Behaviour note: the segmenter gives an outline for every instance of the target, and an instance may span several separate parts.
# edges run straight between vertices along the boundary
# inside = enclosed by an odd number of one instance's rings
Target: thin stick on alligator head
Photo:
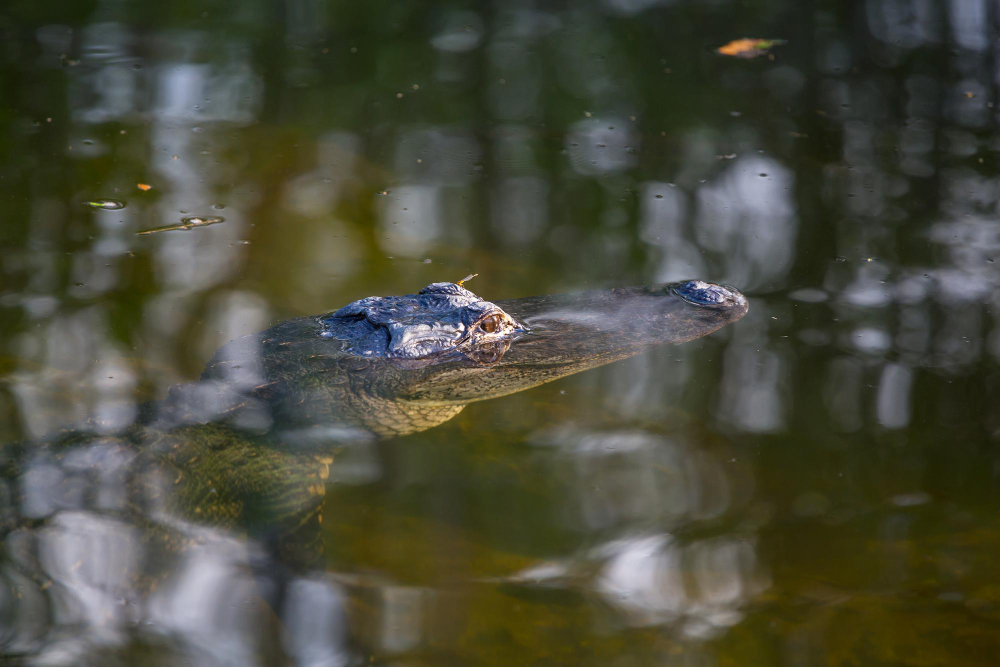
[[[415,294],[393,297],[367,297],[324,316],[293,319],[226,345],[210,361],[200,383],[174,389],[162,413],[168,422],[203,422],[223,420],[270,429],[283,439],[319,442],[364,434],[384,437],[420,431],[452,418],[467,403],[502,396],[634,355],[654,346],[693,340],[740,319],[748,310],[747,300],[734,288],[694,280],[675,283],[488,302],[456,283],[435,283]]]

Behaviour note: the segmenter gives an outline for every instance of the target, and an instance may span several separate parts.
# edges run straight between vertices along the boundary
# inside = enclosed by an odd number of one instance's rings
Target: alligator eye
[[[480,328],[487,333],[494,333],[499,330],[501,326],[499,315],[492,315],[480,321]]]

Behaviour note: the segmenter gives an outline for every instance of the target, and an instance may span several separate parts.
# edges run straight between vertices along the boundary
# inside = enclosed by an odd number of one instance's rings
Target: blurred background
[[[153,585],[140,527],[117,511],[132,455],[98,439],[65,454],[29,448],[0,487],[0,511],[11,526],[0,554],[0,649],[7,659],[32,664],[207,664],[994,665],[1000,648],[1000,317],[999,6],[986,0],[643,0],[434,2],[5,0],[0,18],[0,442],[40,441],[80,423],[111,438],[175,383],[195,380],[218,346],[287,318],[327,312],[363,296],[411,293],[430,283],[479,274],[469,287],[488,300],[694,277],[736,285],[750,297],[750,315],[707,339],[651,353],[509,397],[471,405],[447,424],[420,434],[338,450],[327,485],[323,521],[326,568],[293,575],[279,606],[263,604],[240,535],[206,528],[206,544],[174,561]],[[742,36],[787,40],[752,59],[720,55],[715,49]],[[214,224],[140,235],[196,217]]]

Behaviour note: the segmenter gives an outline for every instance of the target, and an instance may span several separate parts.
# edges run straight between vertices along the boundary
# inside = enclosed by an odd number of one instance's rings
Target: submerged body
[[[189,542],[189,526],[202,524],[238,530],[276,545],[271,561],[311,568],[323,561],[318,545],[323,497],[337,448],[362,440],[398,436],[431,428],[455,416],[467,403],[506,395],[639,353],[654,346],[695,340],[741,318],[747,311],[747,300],[733,288],[695,281],[488,302],[455,283],[436,283],[416,294],[399,297],[368,297],[325,315],[293,319],[227,344],[213,356],[199,382],[173,387],[165,399],[148,407],[138,422],[113,438],[75,430],[46,445],[24,443],[0,447],[0,476],[16,484],[30,465],[45,467],[52,487],[44,490],[41,476],[34,480],[36,492],[58,498],[80,468],[80,452],[95,452],[122,462],[128,497],[111,509],[130,514],[150,540],[178,549]],[[8,529],[60,514],[55,507],[47,517],[25,512],[16,499],[1,513]],[[165,559],[177,549],[147,549]],[[98,513],[108,512],[107,504],[91,508]]]

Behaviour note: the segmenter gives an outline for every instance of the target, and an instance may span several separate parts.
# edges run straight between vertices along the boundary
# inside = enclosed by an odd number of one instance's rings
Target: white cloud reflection
[[[734,345],[725,351],[725,361],[718,410],[720,419],[734,426],[741,431],[753,433],[772,433],[785,429],[785,415],[788,408],[788,394],[787,361],[783,355],[773,351],[756,349],[748,345]]]
[[[714,638],[744,618],[743,607],[769,586],[769,578],[762,572],[753,541],[727,538],[713,538],[681,544],[667,534],[618,540],[601,546],[597,552],[604,562],[596,581],[597,590],[609,604],[622,610],[634,625],[678,623],[681,635],[702,639]]]
[[[913,376],[911,370],[899,364],[886,364],[883,368],[877,391],[876,409],[878,422],[886,428],[903,428],[909,424],[911,416],[909,401]]]
[[[463,53],[475,49],[481,42],[484,30],[482,20],[479,14],[469,11],[451,11],[444,13],[439,30],[431,37],[430,42],[435,49],[448,52]]]
[[[701,186],[697,193],[698,211],[694,227],[695,235],[701,246],[721,253],[725,266],[724,274],[728,280],[748,291],[762,285],[772,285],[780,281],[789,269],[794,255],[798,222],[790,193],[795,184],[791,171],[773,159],[755,156],[736,160],[719,179]]]
[[[294,660],[296,664],[305,667],[338,667],[349,664],[351,656],[346,649],[347,639],[346,632],[347,622],[344,595],[338,586],[321,577],[297,579],[291,583],[282,615],[284,619],[282,641],[286,651]]]
[[[401,185],[395,187],[389,195],[379,196],[377,202],[379,206],[378,221],[379,245],[386,253],[393,256],[400,255],[406,257],[422,257],[441,237],[444,225],[441,201],[441,188],[434,185]]]

